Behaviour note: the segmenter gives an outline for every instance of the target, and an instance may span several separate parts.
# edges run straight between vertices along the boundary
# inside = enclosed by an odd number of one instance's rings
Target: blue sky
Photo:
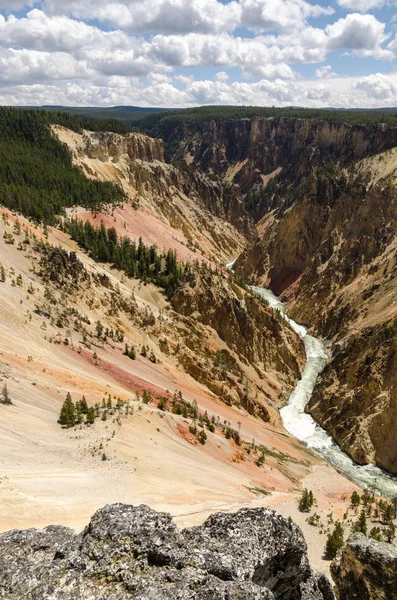
[[[331,2],[302,0],[27,0],[0,0],[0,104],[51,104],[108,106],[118,104],[178,107],[217,103],[238,104],[361,107],[397,106],[397,0],[336,0]]]

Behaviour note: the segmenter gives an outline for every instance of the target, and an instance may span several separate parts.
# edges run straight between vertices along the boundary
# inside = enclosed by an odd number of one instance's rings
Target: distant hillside
[[[69,107],[48,105],[38,107],[30,106],[22,107],[34,110],[42,110],[58,112],[66,112],[70,114],[87,118],[87,119],[100,120],[116,119],[125,123],[131,124],[133,121],[137,121],[151,114],[163,114],[170,111],[169,109],[159,108],[147,108],[131,106],[118,106],[106,108],[102,107]]]

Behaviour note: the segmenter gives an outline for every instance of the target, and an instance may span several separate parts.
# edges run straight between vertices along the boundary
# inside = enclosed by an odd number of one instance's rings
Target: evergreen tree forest
[[[75,119],[77,128],[78,118],[72,117],[68,118],[63,112],[58,119],[56,113],[47,113],[43,111],[33,111],[2,107],[0,111],[0,203],[7,207],[35,220],[54,225],[57,215],[64,213],[64,208],[79,205],[98,211],[105,203],[119,203],[125,199],[125,194],[121,188],[111,183],[89,180],[77,167],[73,166],[71,155],[67,147],[52,134],[50,124],[54,122],[70,127]]]
[[[175,251],[159,252],[155,246],[146,246],[140,237],[138,245],[127,237],[119,237],[114,227],[107,229],[102,222],[100,227],[94,227],[90,222],[86,222],[76,219],[65,221],[64,228],[79,245],[89,253],[91,257],[99,262],[110,263],[116,268],[122,270],[131,278],[137,278],[146,283],[150,282],[163,289],[169,299],[182,284],[188,283],[194,288],[195,282],[195,276],[191,265],[178,262]]]

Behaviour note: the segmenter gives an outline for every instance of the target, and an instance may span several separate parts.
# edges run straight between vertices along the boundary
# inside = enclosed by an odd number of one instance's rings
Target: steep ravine
[[[270,290],[258,287],[252,287],[253,291],[260,295],[276,310],[280,312],[291,326],[304,341],[307,359],[306,365],[301,379],[290,396],[286,407],[282,408],[280,412],[285,427],[287,431],[302,441],[316,453],[323,457],[333,466],[361,487],[375,490],[379,493],[391,499],[397,496],[397,479],[379,468],[372,465],[361,466],[355,463],[335,442],[329,433],[318,424],[311,415],[304,412],[311,399],[318,376],[322,373],[327,361],[327,356],[325,348],[322,342],[307,333],[307,329],[298,324],[287,316],[284,306]]]
[[[333,436],[354,461],[362,465],[373,463],[393,474],[397,474],[397,446],[395,442],[397,411],[397,380],[395,376],[396,321],[397,317],[396,288],[397,284],[396,253],[397,243],[396,194],[397,152],[395,148],[349,165],[334,163],[312,169],[301,185],[294,185],[293,174],[284,179],[278,177],[273,192],[272,203],[275,208],[260,222],[261,238],[239,258],[236,267],[238,272],[257,284],[270,288],[288,303],[290,315],[327,341],[332,349],[332,360],[327,364],[308,407],[311,413]]]

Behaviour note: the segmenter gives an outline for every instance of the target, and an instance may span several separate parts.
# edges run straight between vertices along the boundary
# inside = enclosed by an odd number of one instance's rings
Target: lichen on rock
[[[299,528],[273,511],[266,509],[243,509],[234,514],[213,514],[203,525],[178,531],[169,514],[156,512],[144,505],[137,507],[115,503],[97,511],[84,531],[78,535],[68,528],[52,526],[42,530],[13,531],[0,535],[0,599],[5,600],[19,600],[24,597],[33,600],[87,600],[91,599],[112,600],[299,600],[330,600],[334,598],[331,585],[327,578],[311,569],[308,560],[306,543]]]

